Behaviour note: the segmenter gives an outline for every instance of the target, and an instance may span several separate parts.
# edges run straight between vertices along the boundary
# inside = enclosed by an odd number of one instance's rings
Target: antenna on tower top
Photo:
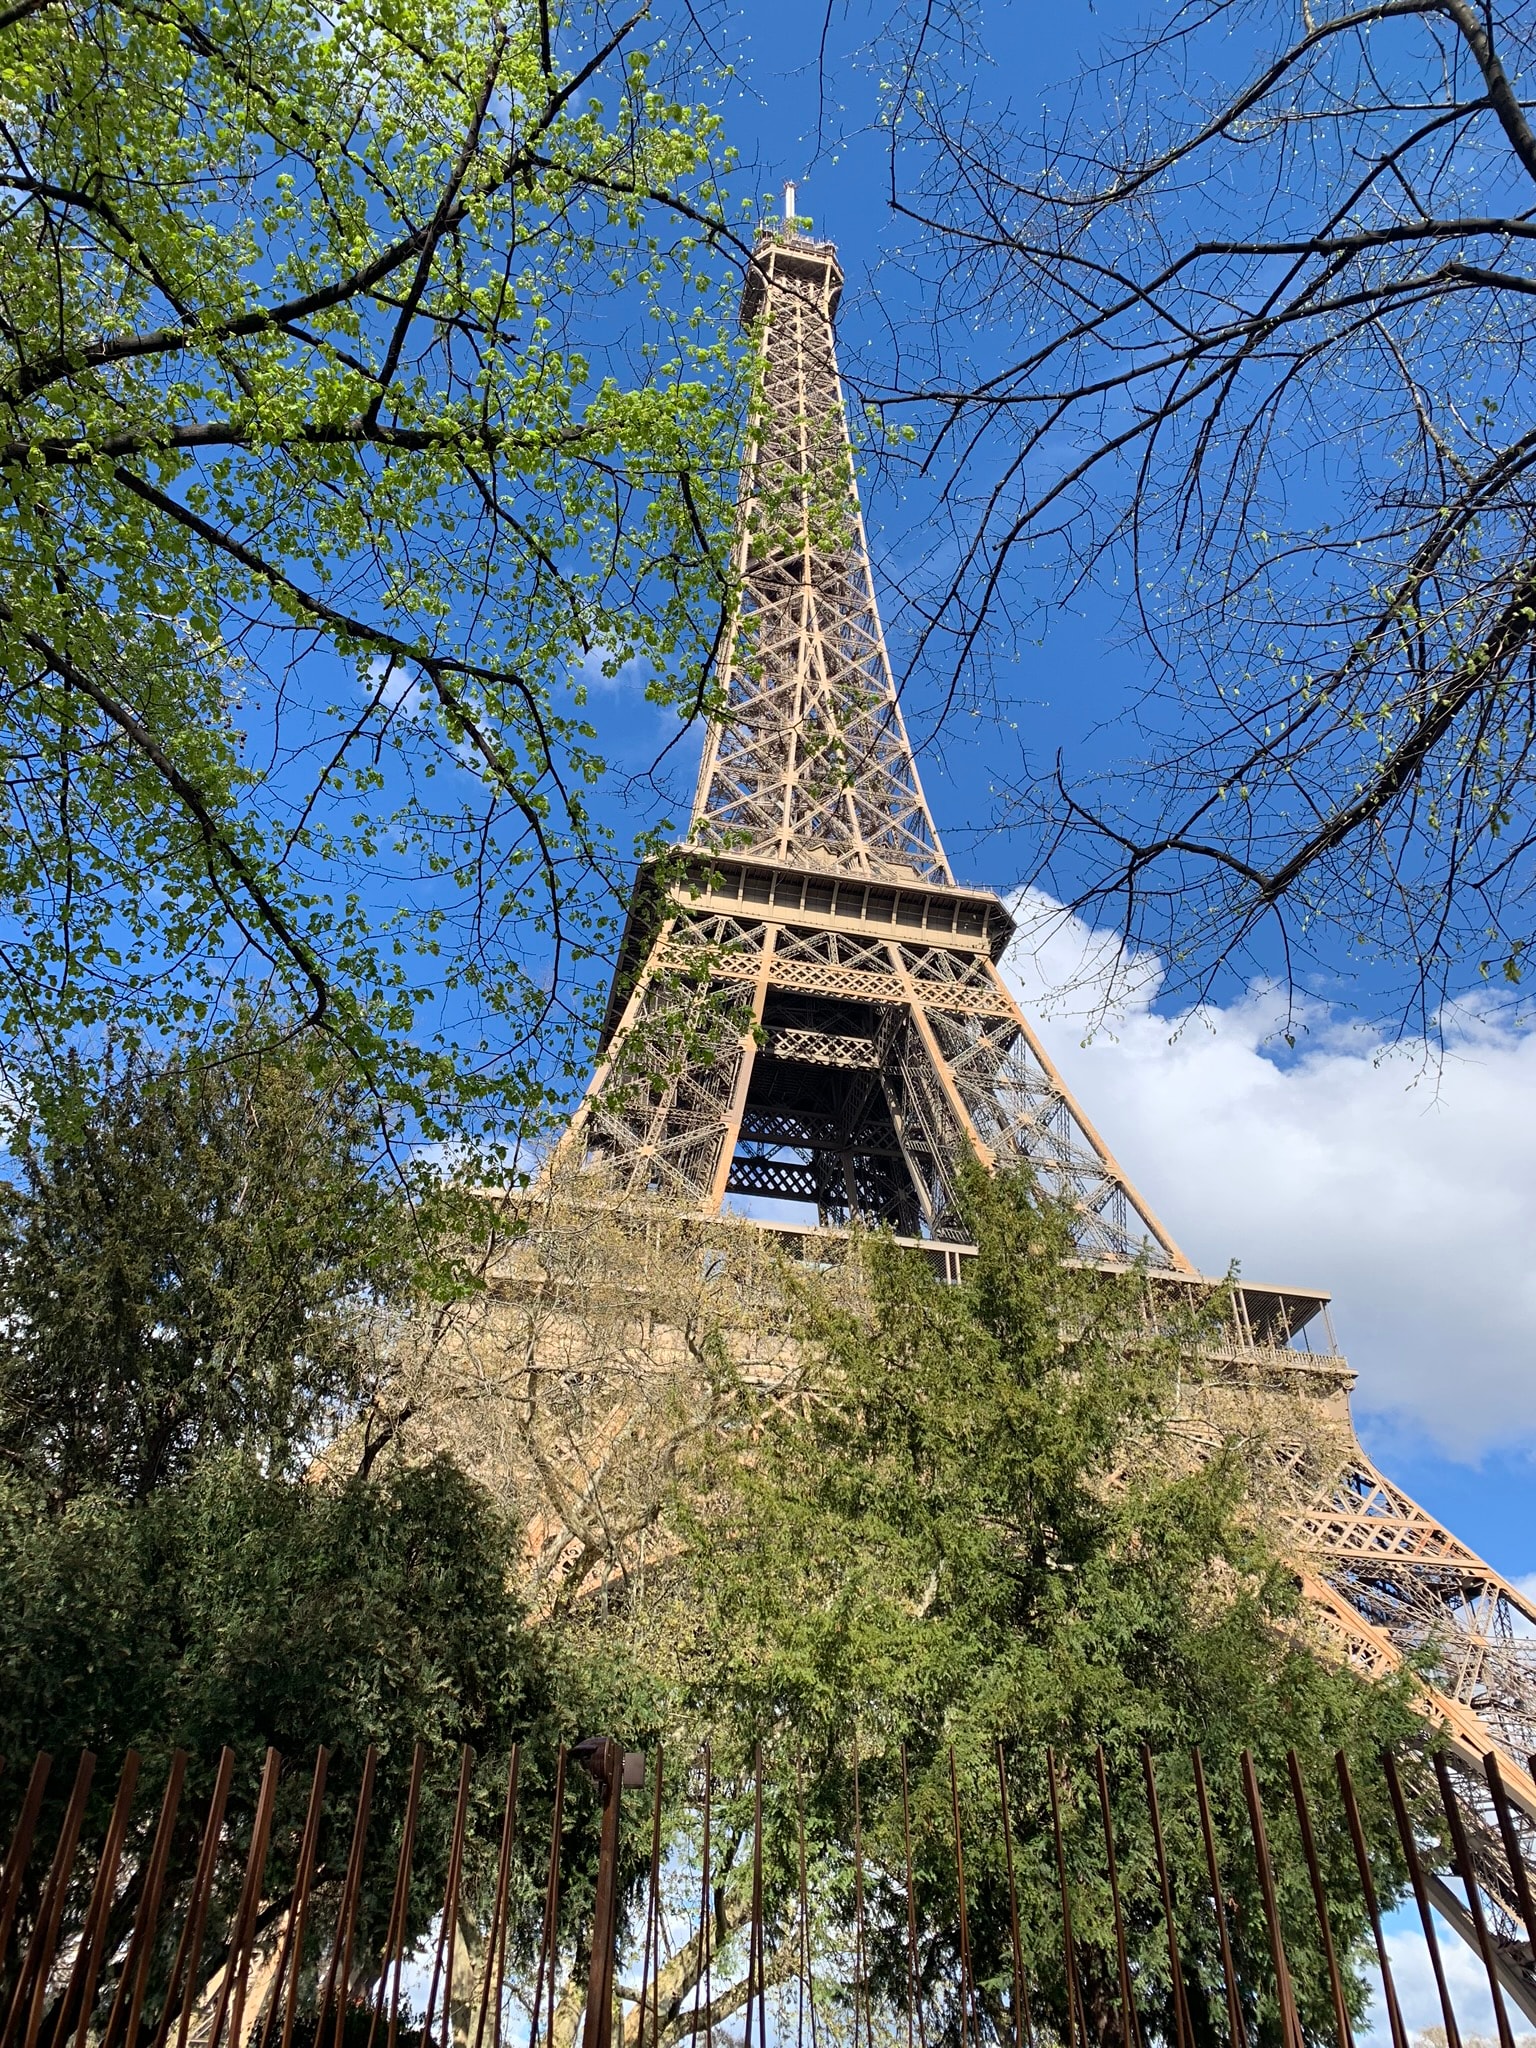
[[[796,187],[793,181],[785,181],[783,189],[784,215],[784,225],[791,228],[794,224],[796,207]]]

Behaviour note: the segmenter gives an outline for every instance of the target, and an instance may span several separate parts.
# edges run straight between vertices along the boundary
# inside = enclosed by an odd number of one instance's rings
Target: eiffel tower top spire
[[[953,879],[912,758],[879,616],[832,333],[843,277],[834,245],[799,233],[793,218],[793,187],[786,186],[786,223],[760,234],[743,297],[743,323],[760,325],[749,440],[740,485],[736,547],[739,607],[719,680],[725,715],[710,729],[689,830],[692,843],[842,874],[946,884]]]

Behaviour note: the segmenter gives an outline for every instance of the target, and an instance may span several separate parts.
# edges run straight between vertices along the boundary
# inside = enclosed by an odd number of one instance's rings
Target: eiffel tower
[[[787,187],[785,222],[758,239],[741,313],[756,337],[756,387],[740,488],[735,565],[740,598],[684,845],[639,873],[591,1085],[556,1156],[598,1167],[620,1193],[712,1218],[737,1197],[800,1217],[806,1233],[884,1225],[955,1278],[968,1251],[958,1195],[961,1162],[1027,1161],[1043,1190],[1071,1205],[1080,1256],[1110,1268],[1140,1264],[1152,1288],[1210,1290],[1077,1105],[998,970],[1015,925],[997,894],[956,882],[920,785],[879,618],[833,339],[842,275],[834,245],[798,231]],[[1211,1352],[1217,1374],[1259,1391],[1276,1414],[1272,1449],[1291,1483],[1283,1535],[1317,1619],[1341,1658],[1374,1675],[1430,1654],[1422,1704],[1443,1725],[1467,1795],[1482,1819],[1471,1852],[1495,1929],[1501,1978],[1529,2019],[1536,2022],[1536,1974],[1483,1774],[1495,1756],[1513,1802],[1520,1862],[1536,1871],[1536,1605],[1374,1468],[1349,1422],[1350,1371],[1333,1344],[1325,1291],[1242,1283],[1233,1290],[1230,1338]],[[1476,1933],[1460,1896],[1434,1877],[1435,1905],[1471,1941]],[[1340,1452],[1318,1453],[1318,1417],[1331,1418]],[[1204,1423],[1209,1443],[1220,1442],[1220,1415]]]

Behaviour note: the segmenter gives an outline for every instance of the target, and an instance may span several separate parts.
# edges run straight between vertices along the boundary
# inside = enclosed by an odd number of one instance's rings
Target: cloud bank
[[[1388,1917],[1384,1932],[1394,1984],[1410,2041],[1428,2030],[1443,2030],[1443,2019],[1428,1949],[1412,1906],[1400,1908]],[[1436,1932],[1452,2004],[1457,2016],[1465,2048],[1494,2048],[1497,2037],[1491,1998],[1480,1958],[1436,1915]],[[1360,2035],[1364,2048],[1391,2048],[1390,2026],[1378,1971],[1372,1965],[1364,1973],[1372,1987],[1372,2004]],[[1523,2015],[1510,2001],[1507,2009],[1520,2048],[1530,2048],[1536,2037],[1522,2030]]]
[[[1472,1460],[1495,1443],[1536,1443],[1536,1030],[1451,1016],[1446,1056],[1435,1069],[1418,1046],[1391,1051],[1383,1034],[1312,1007],[1293,1052],[1281,1038],[1279,1001],[1261,988],[1229,1007],[1205,1007],[1174,1019],[1155,1013],[1156,970],[1039,896],[1015,903],[1021,929],[1003,969],[1082,1106],[1172,1234],[1203,1269],[1220,1274],[1234,1258],[1248,1278],[1329,1288],[1338,1340],[1359,1374],[1355,1408],[1429,1436],[1449,1456]]]

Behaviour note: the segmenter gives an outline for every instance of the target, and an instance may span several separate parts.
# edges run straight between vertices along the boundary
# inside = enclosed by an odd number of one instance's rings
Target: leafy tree
[[[214,1062],[130,1054],[98,1075],[74,1061],[10,1137],[16,1178],[0,1186],[0,1433],[10,1465],[58,1502],[89,1492],[137,1502],[186,1477],[219,1448],[239,1449],[275,1476],[294,1477],[330,1431],[354,1413],[370,1381],[381,1318],[405,1305],[426,1253],[410,1207],[375,1171],[380,1140],[376,1105],[322,1047],[262,1048],[249,1040],[242,1056]]]
[[[132,1056],[94,1077],[76,1063],[11,1139],[17,1174],[0,1207],[0,1422],[9,1461],[0,1485],[0,1750],[14,1760],[44,1747],[57,1758],[43,1828],[57,1825],[80,1746],[101,1756],[87,1829],[99,1841],[119,1762],[131,1746],[146,1759],[132,1851],[141,1860],[163,1769],[176,1746],[191,1756],[172,1872],[173,1889],[189,1883],[199,1822],[221,1746],[236,1751],[231,1828],[248,1827],[264,1749],[284,1755],[273,1868],[292,1869],[315,1749],[330,1748],[320,1882],[335,1892],[367,1744],[380,1749],[366,1928],[381,1930],[414,1740],[426,1742],[429,1761],[418,1856],[420,1923],[440,1890],[460,1742],[482,1754],[476,1810],[490,1803],[511,1740],[532,1740],[525,1792],[533,1827],[553,1746],[589,1719],[587,1679],[549,1632],[531,1629],[513,1577],[522,1532],[447,1455],[381,1471],[356,1426],[396,1322],[445,1271],[431,1262],[427,1220],[378,1169],[375,1109],[323,1048],[302,1040],[224,1061]]]
[[[719,131],[640,9],[623,22],[479,0],[352,0],[319,16],[299,0],[157,7],[130,0],[25,0],[0,14],[0,179],[8,196],[0,226],[0,742],[9,808],[0,861],[0,1031],[15,1058],[101,1019],[154,1033],[227,1014],[231,975],[272,987],[431,1124],[480,1096],[500,1129],[536,1099],[569,968],[613,910],[587,685],[625,670],[660,703],[694,705],[725,587],[716,555],[737,410],[733,353],[717,337],[705,239],[721,227]],[[497,1060],[482,1062],[481,1026],[493,1018]]]
[[[346,1858],[367,1744],[378,1746],[361,1940],[369,1954],[383,1939],[415,1740],[424,1741],[427,1760],[416,1837],[413,1935],[425,1930],[442,1897],[460,1742],[479,1753],[473,1816],[478,1840],[464,1917],[477,1910],[511,1741],[529,1745],[521,1792],[531,1845],[546,1831],[549,1765],[556,1742],[585,1730],[582,1680],[547,1633],[531,1630],[507,1569],[520,1535],[448,1458],[382,1476],[296,1482],[263,1470],[251,1456],[224,1450],[203,1456],[187,1477],[138,1503],[91,1491],[51,1513],[21,1482],[0,1481],[0,1741],[7,1756],[55,1755],[42,1838],[56,1829],[80,1746],[99,1754],[86,1839],[99,1844],[119,1765],[130,1746],[146,1759],[131,1848],[141,1868],[172,1748],[190,1753],[172,1871],[172,1918],[184,1911],[201,1822],[221,1746],[234,1750],[230,1837],[247,1840],[264,1752],[270,1744],[284,1757],[271,1854],[275,1889],[261,1924],[274,1932],[297,1856],[317,1746],[329,1751],[313,1944],[322,1955]],[[217,1915],[232,1909],[242,1863],[231,1856],[220,1869]],[[582,1876],[589,1843],[574,1833],[573,1874]],[[205,1981],[220,1964],[216,1946],[201,1961]]]
[[[460,1739],[491,1749],[534,1727],[555,1705],[546,1647],[528,1631],[506,1569],[517,1537],[448,1458],[379,1478],[350,1477],[299,1484],[266,1471],[248,1454],[206,1453],[188,1476],[139,1503],[91,1491],[48,1513],[24,1486],[9,1481],[0,1502],[0,1581],[6,1590],[0,1652],[4,1678],[0,1741],[9,1757],[88,1746],[115,1760],[129,1745],[158,1760],[179,1744],[196,1756],[203,1779],[226,1742],[248,1772],[269,1743],[301,1767],[320,1743],[341,1747],[351,1780],[364,1745],[379,1743],[392,1780],[403,1780],[415,1736],[428,1740],[438,1761]]]
[[[996,1996],[1011,1978],[995,1744],[1008,1756],[1030,1975],[1067,2038],[1045,1753],[1057,1752],[1092,2030],[1115,2035],[1116,1963],[1092,1752],[1106,1750],[1139,1989],[1149,2024],[1174,2037],[1139,1745],[1149,1743],[1159,1771],[1202,2040],[1224,2010],[1203,1883],[1189,1749],[1198,1742],[1208,1765],[1248,1996],[1273,2019],[1264,1926],[1236,1763],[1242,1747],[1255,1756],[1284,1873],[1286,1930],[1306,2012],[1324,2023],[1329,1991],[1286,1782],[1285,1751],[1294,1746],[1319,1803],[1319,1841],[1340,1901],[1358,1894],[1332,1777],[1335,1747],[1354,1760],[1370,1825],[1387,1839],[1376,1752],[1415,1725],[1400,1684],[1371,1685],[1315,1656],[1299,1620],[1297,1587],[1245,1507],[1244,1469],[1233,1454],[1193,1467],[1168,1431],[1178,1375],[1198,1371],[1197,1330],[1151,1331],[1143,1279],[1088,1271],[1071,1261],[1070,1219],[1036,1196],[1027,1178],[975,1179],[967,1190],[968,1225],[980,1250],[959,1287],[939,1285],[924,1260],[876,1239],[868,1251],[868,1315],[810,1306],[824,1361],[805,1406],[775,1405],[710,1468],[676,1607],[665,1614],[681,1686],[730,1757],[755,1736],[806,1757],[814,1829],[848,1840],[851,1756],[857,1744],[871,1880],[872,1945],[886,1986],[902,2002],[907,1972],[899,1745],[907,1745],[927,1981],[952,1988],[958,1976],[949,1754],[954,1754],[963,1809],[976,1978]],[[1360,1909],[1341,1906],[1344,1941],[1360,1935]]]

